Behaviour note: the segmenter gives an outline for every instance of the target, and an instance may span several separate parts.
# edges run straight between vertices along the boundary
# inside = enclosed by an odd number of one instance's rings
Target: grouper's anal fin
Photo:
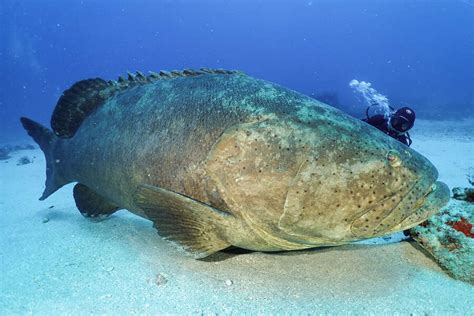
[[[234,217],[229,214],[216,209],[210,206],[180,194],[157,187],[148,185],[140,185],[137,190],[134,198],[137,205],[144,211],[146,216],[152,221],[160,236],[168,240],[176,243],[190,253],[196,258],[203,258],[223,249],[227,248],[230,244],[226,239],[225,232]]]
[[[93,220],[100,220],[104,219],[112,214],[120,208],[86,186],[79,183],[74,186],[73,194],[75,201],[77,207],[83,216],[89,218]]]

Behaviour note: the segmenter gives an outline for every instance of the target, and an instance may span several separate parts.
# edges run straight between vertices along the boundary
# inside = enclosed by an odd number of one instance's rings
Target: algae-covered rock
[[[425,249],[432,254],[438,263],[454,278],[474,284],[474,233],[473,229],[474,217],[474,204],[469,202],[453,200],[439,213],[433,216],[420,225],[410,229],[411,236]]]
[[[469,188],[466,188],[456,187],[452,189],[453,195],[454,198],[460,200],[464,200],[468,202],[474,202],[474,189],[473,187]]]

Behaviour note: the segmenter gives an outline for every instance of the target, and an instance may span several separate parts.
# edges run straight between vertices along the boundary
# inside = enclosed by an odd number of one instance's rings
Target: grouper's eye
[[[401,162],[400,155],[396,152],[392,150],[390,151],[389,151],[386,157],[388,161],[392,167],[397,167],[401,165]]]

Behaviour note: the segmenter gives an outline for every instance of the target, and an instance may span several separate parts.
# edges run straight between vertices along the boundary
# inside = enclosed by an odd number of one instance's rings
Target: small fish
[[[84,216],[94,219],[102,219],[123,208],[152,221],[159,234],[200,259],[230,246],[259,251],[278,251],[337,245],[388,234],[410,228],[425,220],[447,203],[450,192],[445,184],[437,181],[438,171],[425,157],[374,128],[330,106],[279,85],[250,77],[238,71],[203,69],[153,73],[147,78],[141,73],[114,81],[107,81],[97,78],[77,82],[60,97],[51,119],[52,131],[27,118],[21,118],[22,125],[43,150],[46,158],[46,187],[40,199],[45,199],[65,184],[75,182],[74,197],[77,207]]]

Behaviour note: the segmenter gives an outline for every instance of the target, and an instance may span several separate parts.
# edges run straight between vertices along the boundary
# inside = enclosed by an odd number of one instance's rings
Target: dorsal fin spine
[[[112,80],[106,81],[100,78],[88,79],[77,82],[68,89],[64,91],[63,95],[59,99],[51,119],[51,124],[54,134],[62,138],[69,138],[73,136],[81,124],[83,120],[105,102],[109,98],[118,92],[134,86],[146,84],[160,80],[170,80],[180,77],[191,77],[209,74],[233,74],[240,73],[239,71],[218,69],[201,68],[200,70],[186,69],[182,71],[174,70],[170,71],[150,72],[150,76],[145,76],[142,72],[138,71],[134,74],[128,71],[126,80],[122,75],[118,77],[117,81]]]

